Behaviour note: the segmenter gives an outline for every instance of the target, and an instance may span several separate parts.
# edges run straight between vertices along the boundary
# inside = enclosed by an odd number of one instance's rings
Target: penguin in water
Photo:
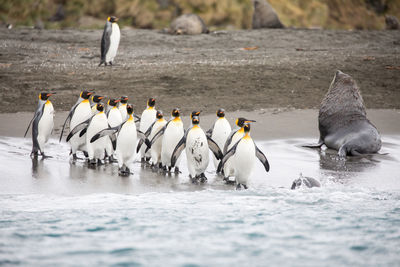
[[[247,189],[247,185],[248,179],[253,169],[256,158],[257,157],[261,162],[264,166],[265,170],[268,172],[270,168],[268,161],[266,157],[263,153],[256,145],[250,136],[250,123],[245,123],[243,127],[244,131],[244,136],[237,141],[227,153],[223,157],[220,163],[222,166],[226,163],[229,158],[233,157],[232,165],[234,169],[235,178],[236,182],[236,189],[241,189],[242,184],[245,189]]]
[[[162,167],[161,160],[162,140],[163,139],[158,138],[154,143],[147,147],[146,152],[151,148],[151,153],[150,151],[152,164],[153,167],[159,165],[157,166],[161,169]],[[152,139],[160,130],[166,126],[167,122],[164,118],[163,113],[161,110],[157,110],[156,116],[156,120],[151,126],[149,129],[151,130],[149,136],[147,140]]]
[[[178,108],[174,108],[171,113],[172,117],[165,126],[158,131],[151,139],[151,141],[147,140],[147,145],[151,148],[157,141],[160,137],[162,139],[161,146],[161,164],[165,172],[167,171],[171,171],[172,168],[171,163],[171,157],[174,150],[177,145],[184,135],[183,123],[180,117],[180,111]],[[174,172],[177,174],[179,173],[179,167],[180,157],[176,160]]]
[[[110,16],[112,17],[108,17],[105,25],[102,37],[101,44],[101,60],[99,66],[100,66],[104,63],[106,67],[108,65],[106,64],[112,65],[117,52],[120,40],[120,30],[118,24],[117,25],[118,18],[114,16]]]
[[[140,121],[139,131],[146,133],[150,128],[150,127],[156,119],[156,109],[154,108],[155,104],[156,103],[154,98],[150,98],[147,102],[147,107],[143,112]],[[140,153],[141,161],[142,163],[147,162],[149,161],[151,156],[149,152],[145,153],[146,149],[144,145],[143,147],[140,147]],[[138,147],[139,149],[139,144]]]
[[[232,131],[226,140],[223,151],[224,156],[230,148],[231,149],[234,144],[241,138],[244,136],[244,129],[243,127],[245,123],[256,122],[253,120],[249,120],[245,118],[238,118],[235,123],[239,128]],[[224,176],[224,180],[229,183],[230,182],[229,177],[233,175],[234,175],[234,170],[232,166],[231,168],[231,160],[228,160],[224,165],[224,169],[218,168],[217,169],[217,173],[223,171]]]
[[[92,110],[90,104],[89,99],[93,92],[82,91],[79,97],[83,99],[75,108],[71,116],[70,123],[70,129],[74,128],[79,124],[85,121],[90,118],[91,118],[92,114]],[[78,151],[83,151],[87,158],[86,139],[86,135],[79,136],[77,135],[69,140],[71,148],[71,153],[75,162],[78,158],[76,154]]]
[[[93,136],[103,130],[108,128],[108,120],[106,115],[104,112],[104,108],[103,104],[99,103],[97,105],[98,114],[94,115],[89,119],[79,124],[71,131],[67,137],[67,142],[75,135],[79,133],[79,136],[83,136],[86,132],[86,141],[87,149],[89,160],[89,164],[92,165],[101,164],[101,159],[105,158],[105,151],[108,137],[104,136],[100,138],[94,142],[90,142]]]
[[[209,161],[209,149],[212,151],[217,159],[221,159],[223,155],[220,149],[216,143],[208,136],[205,133],[199,125],[200,121],[199,116],[200,112],[193,112],[191,115],[192,127],[188,129],[185,133],[184,137],[180,140],[178,144],[175,148],[171,158],[171,166],[174,166],[177,159],[185,147],[188,168],[192,182],[196,184],[199,180],[202,184],[207,181],[207,179],[204,173],[208,165]]]
[[[121,114],[122,119],[124,122],[127,118],[127,104],[129,99],[128,96],[121,96],[118,108]]]
[[[98,95],[94,95],[89,99],[91,99],[91,103],[92,115],[94,115],[98,113],[97,106],[97,104],[101,102],[101,100],[105,98],[104,96]]]
[[[217,119],[214,124],[213,126],[207,133],[211,138],[213,140],[217,143],[220,148],[223,148],[232,130],[230,125],[228,121],[225,117],[225,110],[223,109],[218,109],[217,113]],[[217,168],[219,163],[219,159],[218,161],[213,155],[213,160],[215,168]]]
[[[107,104],[108,104],[108,109],[107,113],[108,125],[111,127],[115,127],[119,126],[123,122],[120,111],[117,107],[118,102],[120,102],[120,99],[110,99]],[[112,140],[116,138],[112,138],[107,140],[106,152],[110,162],[115,162],[114,156],[113,155],[115,144],[112,144]]]
[[[54,126],[54,109],[52,103],[48,98],[55,93],[45,93],[43,92],[39,94],[39,100],[37,108],[35,112],[34,116],[30,122],[24,135],[25,137],[32,123],[32,139],[33,145],[31,155],[31,157],[38,158],[38,152],[40,151],[41,156],[44,158],[49,157],[44,154],[44,147],[48,140],[50,136]]]
[[[144,134],[137,129],[135,123],[133,115],[133,106],[129,104],[126,106],[128,119],[118,126],[105,129],[96,134],[90,139],[90,143],[94,143],[97,140],[107,135],[109,136],[113,136],[117,135],[116,141],[116,145],[115,149],[117,157],[119,168],[119,175],[123,176],[127,176],[131,173],[128,167],[133,161],[136,155],[136,144],[138,135],[141,139],[145,138]]]

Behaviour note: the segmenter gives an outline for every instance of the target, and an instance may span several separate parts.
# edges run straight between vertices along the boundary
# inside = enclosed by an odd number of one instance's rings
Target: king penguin
[[[256,157],[259,159],[264,166],[265,170],[268,172],[270,168],[268,161],[266,157],[263,153],[256,145],[250,136],[250,123],[245,123],[243,127],[244,132],[244,136],[237,141],[227,153],[223,157],[220,164],[223,166],[226,161],[232,157],[232,163],[234,170],[236,185],[236,189],[240,189],[242,185],[247,190],[247,185],[248,179],[253,169],[255,163]]]
[[[157,164],[159,168],[162,168],[161,160],[162,140],[163,139],[159,138],[151,145],[151,153],[150,151],[151,156],[152,166],[157,166]],[[167,122],[164,118],[163,113],[161,110],[157,110],[156,116],[156,120],[151,127],[151,131],[149,137],[150,141],[164,126],[166,126]],[[150,150],[150,147],[146,148]]]
[[[127,104],[129,99],[128,96],[123,96],[120,98],[120,102],[118,108],[121,114],[122,119],[124,122],[127,118]]]
[[[177,159],[185,147],[187,162],[190,178],[194,184],[199,181],[203,183],[207,181],[207,179],[204,173],[208,165],[209,161],[209,149],[213,152],[217,159],[222,159],[222,153],[217,144],[208,136],[205,133],[202,129],[199,124],[200,123],[199,116],[200,112],[193,112],[191,116],[192,127],[187,130],[183,138],[179,142],[175,148],[171,158],[171,166],[174,166]]]
[[[44,147],[48,140],[50,136],[54,126],[54,109],[52,104],[50,100],[47,99],[55,93],[40,93],[38,105],[36,110],[34,116],[30,122],[24,136],[25,137],[32,123],[32,139],[33,145],[31,155],[31,157],[38,158],[38,152],[40,151],[42,158],[48,157],[44,153]]]
[[[106,135],[113,136],[117,135],[116,144],[116,152],[119,168],[119,175],[123,176],[127,176],[131,173],[128,167],[133,161],[136,155],[136,144],[138,135],[142,139],[146,138],[143,133],[137,130],[134,119],[133,114],[133,106],[129,104],[126,106],[128,119],[118,126],[106,129],[101,131],[92,137],[90,141],[92,143]]]
[[[94,92],[82,91],[79,97],[83,99],[75,108],[73,113],[71,117],[70,125],[70,129],[74,128],[79,124],[85,121],[90,118],[91,118],[92,114],[92,110],[90,105],[89,98]],[[87,157],[86,140],[86,135],[78,136],[80,135],[75,135],[69,140],[71,147],[71,151],[74,161],[78,160],[77,154],[76,156],[77,151],[83,151]]]
[[[255,122],[254,120],[250,120],[243,118],[238,118],[235,123],[239,128],[232,131],[228,137],[226,141],[224,146],[223,153],[226,154],[229,149],[241,138],[244,136],[244,129],[243,127],[245,123]],[[233,175],[234,175],[234,170],[232,166],[231,168],[231,160],[228,160],[224,165],[223,171],[224,177],[225,182],[229,182],[229,177]],[[217,168],[217,173],[218,173],[222,170],[221,168]]]
[[[225,117],[225,110],[223,109],[218,109],[217,113],[217,119],[214,124],[213,126],[207,133],[218,145],[221,149],[223,148],[226,142],[226,141],[232,130],[230,125],[228,121]],[[215,156],[213,156],[213,160],[215,168],[217,168],[219,163],[219,159],[218,161]]]
[[[91,98],[91,103],[92,115],[94,115],[98,113],[97,106],[97,104],[101,102],[102,99],[104,99],[104,96],[98,95],[93,95]]]
[[[117,52],[120,40],[120,30],[118,24],[117,25],[118,18],[111,16],[112,17],[108,17],[105,25],[102,37],[101,44],[101,60],[99,66],[100,66],[104,63],[107,67],[107,64],[112,65]]]
[[[108,102],[108,112],[107,110],[108,125],[111,127],[115,127],[119,126],[123,122],[120,111],[117,107],[117,105],[120,100],[121,99],[110,99]],[[113,155],[114,150],[110,139],[109,139],[106,150],[107,156],[109,157],[109,161],[111,162],[115,161]]]
[[[154,108],[155,104],[155,100],[154,98],[150,98],[147,102],[147,107],[142,113],[142,114],[140,122],[139,130],[144,133],[148,131],[148,130],[152,124],[156,119],[156,109]],[[149,150],[146,154],[146,148],[147,147],[143,146],[140,148],[140,152],[141,162],[149,161],[151,156]]]

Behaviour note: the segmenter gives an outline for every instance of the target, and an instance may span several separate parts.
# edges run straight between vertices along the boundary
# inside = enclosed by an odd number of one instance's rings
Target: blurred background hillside
[[[67,28],[71,27],[84,28],[102,28],[107,16],[114,15],[120,18],[119,25],[137,28],[154,29],[161,29],[167,27],[174,18],[185,13],[196,13],[202,17],[211,30],[220,29],[250,29],[253,10],[252,0],[0,0],[0,23],[11,23],[15,26],[35,26],[49,28]],[[400,0],[269,0],[270,4],[274,7],[283,23],[290,27],[313,27],[331,29],[384,29],[384,16],[388,14],[400,17]]]

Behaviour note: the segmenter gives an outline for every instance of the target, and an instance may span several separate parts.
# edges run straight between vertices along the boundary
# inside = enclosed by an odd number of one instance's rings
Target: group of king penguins
[[[174,108],[171,113],[171,117],[167,122],[162,111],[155,109],[156,100],[152,98],[148,99],[146,108],[142,113],[140,117],[134,113],[133,106],[128,103],[128,97],[110,98],[106,104],[101,103],[105,96],[96,95],[91,91],[84,90],[80,94],[78,99],[71,109],[63,125],[59,141],[61,141],[68,122],[70,130],[66,139],[71,148],[72,161],[78,160],[77,151],[83,152],[89,166],[95,166],[100,164],[118,162],[120,176],[128,176],[131,172],[128,166],[134,162],[138,152],[142,163],[165,174],[173,171],[179,175],[180,154],[185,150],[190,180],[194,183],[205,183],[207,179],[204,173],[209,164],[209,150],[211,150],[215,168],[222,175],[227,183],[236,183],[237,190],[242,187],[247,188],[247,183],[257,158],[261,161],[268,173],[269,165],[267,158],[256,145],[250,135],[251,123],[255,121],[244,118],[238,118],[235,123],[237,128],[232,131],[230,123],[225,117],[225,112],[222,108],[217,111],[217,118],[213,126],[206,132],[200,127],[200,111],[193,111],[190,116],[191,124],[185,131],[179,108]],[[36,158],[40,155],[45,159],[44,147],[52,132],[54,124],[54,109],[49,97],[55,93],[39,93],[39,103],[33,118],[29,124],[25,136],[32,124],[32,136],[33,146],[31,156]]]

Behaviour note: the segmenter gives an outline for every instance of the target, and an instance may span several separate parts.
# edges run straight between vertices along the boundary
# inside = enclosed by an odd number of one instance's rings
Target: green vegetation
[[[0,22],[18,25],[34,26],[39,23],[43,24],[47,28],[64,28],[68,27],[89,28],[102,28],[106,17],[110,15],[115,15],[120,18],[120,25],[138,28],[159,29],[167,27],[171,21],[180,14],[193,13],[200,15],[211,29],[222,29],[227,28],[244,29],[251,28],[251,20],[253,9],[251,0],[1,0],[0,5]],[[400,17],[400,0],[268,0],[276,10],[285,25],[296,27],[318,27],[332,29],[384,29],[384,15],[389,14]],[[64,18],[56,17],[57,10],[64,14]]]

